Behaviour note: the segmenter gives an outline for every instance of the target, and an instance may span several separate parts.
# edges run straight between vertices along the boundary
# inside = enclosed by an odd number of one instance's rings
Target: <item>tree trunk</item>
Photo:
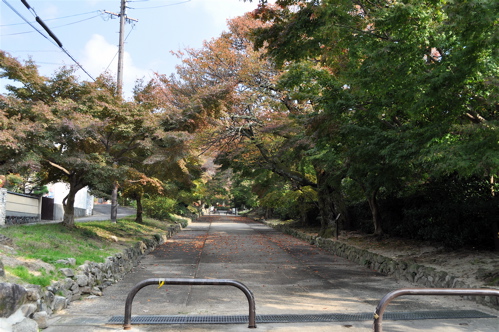
[[[491,228],[494,241],[494,249],[499,252],[499,227],[498,222],[494,221],[493,221]]]
[[[112,193],[111,198],[111,214],[110,218],[112,223],[116,223],[117,221],[117,213],[118,207],[117,198],[118,188],[118,184],[119,183],[115,182]]]
[[[383,234],[382,225],[382,220],[379,207],[378,205],[376,196],[377,196],[378,189],[377,189],[372,192],[367,194],[367,198],[371,211],[373,220],[374,228],[374,235],[378,235],[378,236]]]
[[[335,210],[334,199],[333,199],[335,190],[328,182],[328,176],[327,172],[321,169],[316,169],[317,179],[318,201],[321,219],[321,229],[318,236],[325,237],[331,237],[335,233],[336,229],[336,218],[337,214]]]
[[[272,214],[272,209],[270,208],[266,208],[265,210],[264,217],[266,220],[271,218]]]
[[[297,203],[299,211],[299,224],[304,226],[309,224],[309,221],[307,217],[307,208],[304,197],[302,196],[301,195],[298,199]]]
[[[74,206],[76,193],[83,187],[81,186],[77,186],[70,183],[70,187],[68,195],[63,199],[63,203],[64,215],[62,223],[65,227],[70,228],[71,228],[75,227],[74,212]]]
[[[65,198],[63,201],[63,206],[64,214],[62,223],[65,227],[69,228],[73,228],[75,226],[74,215],[74,208],[75,194],[70,192]]]
[[[351,217],[344,199],[341,188],[341,184],[342,178],[338,176],[334,183],[333,187],[338,189],[333,192],[333,199],[336,212],[340,215],[337,222],[340,226],[339,229],[351,230],[353,228],[352,223]]]
[[[495,251],[499,251],[499,225],[497,221],[493,221],[492,226],[492,234],[494,241],[494,245]],[[495,190],[495,178],[494,176],[490,176],[490,181],[491,195],[494,199],[496,195]]]
[[[136,202],[137,206],[136,213],[136,217],[135,222],[139,223],[143,223],[143,214],[142,199],[142,195],[137,195]]]

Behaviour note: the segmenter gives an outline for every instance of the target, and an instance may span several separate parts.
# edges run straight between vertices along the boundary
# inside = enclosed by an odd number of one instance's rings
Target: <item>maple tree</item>
[[[288,70],[294,79],[286,82],[288,88],[311,92],[307,98],[316,105],[317,112],[311,115],[312,131],[317,137],[317,148],[323,151],[322,158],[328,172],[337,174],[340,179],[353,179],[364,192],[371,208],[375,233],[383,233],[380,210],[376,200],[379,193],[401,192],[406,184],[424,183],[430,174],[436,176],[457,172],[461,177],[484,176],[493,179],[498,169],[497,159],[492,153],[497,147],[497,47],[497,23],[498,3],[489,1],[470,1],[458,3],[447,1],[354,1],[342,0],[316,1],[277,0],[275,6],[263,1],[254,15],[270,25],[260,27],[255,33],[257,46],[263,48],[284,69]],[[341,189],[341,181],[331,181],[337,188]]]
[[[34,64],[28,61],[25,66],[5,52],[0,52],[0,60],[1,76],[17,83],[7,86],[8,94],[1,96],[1,111],[10,140],[4,143],[9,154],[2,159],[3,169],[13,169],[25,166],[28,160],[31,168],[39,172],[44,183],[62,181],[69,183],[69,193],[63,201],[64,213],[63,225],[74,227],[74,199],[77,192],[87,186],[97,189],[109,187],[109,184],[123,178],[128,165],[147,158],[153,153],[154,140],[162,135],[162,131],[158,124],[159,117],[145,104],[134,102],[125,102],[115,93],[116,89],[114,81],[102,75],[94,82],[79,82],[71,69],[62,68],[50,78],[40,76]]]
[[[255,50],[250,37],[251,31],[263,25],[248,15],[229,21],[229,31],[224,33],[218,38],[206,42],[201,50],[189,49],[177,53],[183,63],[178,67],[176,76],[159,76],[162,87],[163,96],[173,110],[169,113],[180,114],[175,119],[183,119],[186,126],[192,130],[202,129],[200,136],[205,146],[218,154],[218,162],[240,169],[267,169],[289,181],[295,190],[308,186],[324,192],[322,198],[329,199],[325,191],[329,188],[324,184],[317,185],[317,170],[311,167],[309,155],[314,149],[313,140],[304,133],[306,115],[314,107],[301,99],[297,99],[295,94],[279,86],[278,82],[283,73],[275,67],[274,63],[264,56],[264,52]],[[330,208],[330,204],[322,204],[323,228],[326,229],[335,220],[336,212]]]
[[[128,198],[133,199],[136,203],[136,217],[135,221],[139,223],[143,223],[143,210],[142,201],[144,194],[148,193],[153,195],[155,194],[159,195],[163,193],[164,189],[162,182],[156,178],[147,176],[143,173],[132,168],[128,168],[126,178],[122,185],[122,196]]]

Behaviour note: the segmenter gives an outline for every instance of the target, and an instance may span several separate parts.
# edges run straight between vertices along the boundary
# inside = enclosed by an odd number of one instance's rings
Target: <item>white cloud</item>
[[[86,0],[87,3],[91,6],[95,6],[97,4],[109,2],[109,0]]]
[[[118,51],[118,47],[107,42],[103,36],[97,34],[93,34],[91,38],[86,44],[84,50],[84,60],[82,60],[82,63],[85,68],[94,75],[98,75],[105,71],[109,67],[110,70],[113,71],[111,66],[117,67],[117,58],[113,59]]]
[[[55,18],[59,16],[60,14],[59,7],[55,6],[57,5],[49,4],[51,5],[46,5],[43,7],[42,8],[42,12],[37,11],[37,14],[40,15],[43,20],[46,20]],[[36,6],[35,8],[34,6],[35,10],[37,10]]]
[[[107,71],[112,76],[116,77],[118,62],[118,47],[106,41],[104,37],[98,34],[94,34],[86,44],[84,50],[84,57],[82,61],[83,67],[95,77]],[[131,93],[133,87],[136,80],[144,77],[149,78],[149,72],[134,66],[132,59],[129,53],[125,51],[123,59],[123,82],[125,95]]]
[[[196,7],[202,7],[205,12],[212,17],[213,22],[216,22],[216,25],[223,27],[226,27],[227,19],[233,18],[242,15],[247,12],[252,11],[257,8],[259,0],[253,0],[252,2],[240,0],[192,0],[191,6]]]

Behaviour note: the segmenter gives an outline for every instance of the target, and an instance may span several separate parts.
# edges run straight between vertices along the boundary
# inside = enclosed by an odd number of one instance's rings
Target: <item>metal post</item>
[[[421,288],[417,289],[409,288],[392,291],[387,294],[381,299],[376,308],[374,315],[374,323],[373,328],[375,332],[382,332],[382,320],[385,309],[391,301],[397,297],[404,295],[437,295],[482,296],[499,296],[499,290],[491,289],[458,289],[436,288]]]
[[[246,296],[249,306],[249,328],[256,328],[256,311],[255,300],[252,292],[243,284],[235,280],[219,279],[190,279],[168,278],[150,278],[142,281],[135,285],[133,289],[128,294],[125,305],[124,330],[131,330],[131,319],[132,303],[135,296],[139,290],[146,286],[151,285],[165,284],[172,285],[226,285],[233,286],[241,290]]]

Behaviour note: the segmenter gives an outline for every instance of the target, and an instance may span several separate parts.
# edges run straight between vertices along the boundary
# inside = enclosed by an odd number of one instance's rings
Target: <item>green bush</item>
[[[490,193],[490,184],[482,178],[459,178],[455,176],[450,176],[430,181],[421,186],[416,194],[401,198],[379,201],[383,215],[384,230],[391,235],[421,240],[438,242],[450,248],[473,247],[477,248],[494,249],[493,224],[498,223],[499,209],[499,201],[497,197],[492,197]]]
[[[494,225],[499,223],[499,196],[491,196],[490,185],[484,178],[459,178],[455,175],[432,180],[416,188],[413,194],[402,197],[380,197],[378,201],[382,217],[382,226],[385,233],[394,236],[419,240],[437,242],[451,248],[471,247],[483,249],[494,249]],[[368,203],[364,202],[349,205],[349,212],[354,229],[366,233],[373,233],[372,216]]]
[[[146,215],[152,218],[160,220],[167,220],[171,219],[170,215],[175,212],[177,204],[176,200],[170,198],[159,196],[153,198],[147,199],[143,199],[143,210]]]
[[[179,224],[184,228],[188,226],[190,220],[187,218],[180,216],[173,215],[172,218],[174,222]]]
[[[290,188],[284,188],[267,193],[260,201],[260,206],[264,208],[271,209],[273,217],[285,220],[290,219],[302,219],[306,215],[305,219],[312,224],[317,220],[317,209],[315,209],[316,205],[314,203],[317,199],[315,190],[309,187],[304,187],[299,190],[294,190]]]

